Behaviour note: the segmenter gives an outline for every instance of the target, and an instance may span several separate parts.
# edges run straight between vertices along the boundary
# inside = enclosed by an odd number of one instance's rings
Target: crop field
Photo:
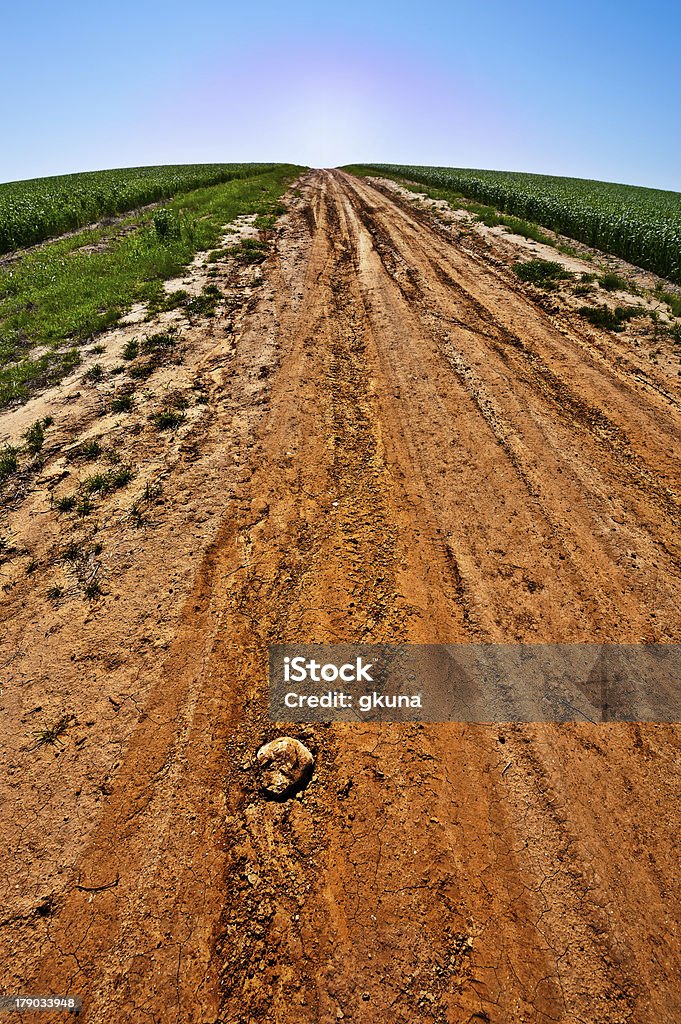
[[[514,172],[402,165],[368,165],[374,172],[396,174],[413,181],[455,191],[466,197],[492,206],[617,256],[675,282],[681,283],[681,193],[584,179]]]
[[[275,164],[196,164],[155,166],[88,172],[33,179],[0,184],[0,255],[92,223],[99,218],[113,216],[152,202],[195,189],[272,170]]]
[[[186,191],[191,172],[164,179],[165,168],[159,168],[158,181],[183,181],[186,189],[158,210],[133,211],[117,223],[86,227],[66,237],[51,240],[31,251],[0,260],[0,408],[15,401],[23,401],[41,384],[57,381],[81,362],[80,346],[99,331],[114,325],[134,301],[159,301],[163,291],[162,282],[180,271],[198,251],[209,249],[217,243],[223,225],[241,214],[255,214],[266,222],[278,208],[278,198],[298,169],[287,165],[233,165],[230,180]],[[131,197],[140,183],[134,174],[126,194]],[[119,179],[121,197],[127,191],[124,179]],[[50,192],[50,179],[44,179],[46,195]],[[102,171],[102,178],[120,173]],[[0,220],[3,215],[0,191]]]

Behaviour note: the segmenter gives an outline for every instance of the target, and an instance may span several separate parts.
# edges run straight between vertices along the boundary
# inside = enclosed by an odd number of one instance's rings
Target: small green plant
[[[609,292],[620,290],[623,291],[632,291],[632,287],[625,278],[618,274],[613,272],[608,272],[598,277],[598,282],[601,288]]]
[[[96,578],[93,578],[86,583],[83,589],[84,596],[89,600],[92,601],[96,600],[102,593],[102,588]]]
[[[115,414],[125,412],[129,412],[133,409],[134,403],[133,393],[125,392],[113,397],[110,404],[110,411]]]
[[[92,383],[96,383],[100,382],[104,379],[105,373],[103,366],[99,363],[96,363],[85,372],[83,380]]]
[[[36,456],[41,450],[44,444],[45,436],[45,419],[35,421],[25,432],[23,436],[26,442],[26,447],[31,455]]]
[[[139,349],[138,339],[134,338],[128,340],[125,344],[122,351],[122,358],[129,361],[134,359],[137,357]]]
[[[140,347],[140,352],[144,354],[151,354],[162,353],[174,347],[176,343],[175,331],[169,331],[164,333],[157,333],[149,336],[142,340]]]
[[[143,504],[141,499],[136,499],[131,505],[128,511],[128,515],[133,524],[136,528],[140,528],[144,525],[146,521],[143,510]]]
[[[89,496],[85,493],[80,499],[75,506],[75,513],[81,518],[85,518],[93,512],[95,507]]]
[[[39,562],[34,558],[32,556],[26,566],[26,575],[32,575],[39,567]]]
[[[245,239],[237,245],[227,249],[227,254],[243,264],[260,264],[266,259],[269,246],[265,243],[255,239]]]
[[[0,483],[18,470],[18,448],[10,444],[0,447]]]
[[[82,482],[81,487],[85,494],[94,494],[105,495],[110,493],[115,490],[125,486],[134,476],[133,470],[128,466],[118,466],[104,473],[100,472],[93,474]]]
[[[159,366],[159,360],[155,356],[149,359],[135,364],[130,368],[130,375],[133,379],[140,380],[145,380],[149,378]]]
[[[676,318],[681,318],[681,294],[672,292],[666,291],[662,285],[658,285],[656,290],[657,292],[658,298],[669,306],[672,315]]]
[[[51,726],[47,726],[40,730],[33,733],[37,746],[50,745],[61,743],[61,737],[66,731],[70,724],[75,720],[75,716],[71,715],[63,715],[58,721]]]
[[[106,349],[105,345],[98,343],[93,346],[91,350],[90,350],[92,354],[97,354],[97,355],[105,353]]]
[[[617,307],[614,309],[603,305],[581,307],[578,312],[592,324],[603,329],[618,332],[623,331],[627,321],[641,315],[643,311],[638,307]]]
[[[176,213],[168,208],[162,208],[154,211],[152,215],[152,222],[157,237],[164,243],[179,239],[181,234],[180,222]]]
[[[186,413],[175,408],[166,408],[157,413],[151,415],[150,419],[158,431],[177,429],[186,417]]]
[[[81,485],[83,491],[87,494],[106,493],[109,488],[107,474],[101,472],[92,475],[84,480]]]
[[[81,446],[81,454],[83,459],[88,460],[93,460],[98,458],[101,454],[102,450],[100,442],[95,440],[83,442]]]
[[[84,556],[83,544],[75,541],[70,541],[64,549],[61,556],[64,561],[70,564],[76,563],[78,561]]]
[[[215,316],[217,304],[224,296],[218,287],[212,284],[205,286],[201,295],[195,296],[186,303],[186,309],[188,317],[191,319],[201,316],[211,317]]]
[[[150,306],[156,311],[168,311],[182,307],[190,297],[188,291],[181,289],[177,289],[170,292],[161,294],[156,302],[150,303]]]
[[[514,268],[516,275],[522,280],[543,288],[555,288],[558,281],[572,278],[573,274],[567,270],[558,262],[541,259],[535,259],[517,264]]]
[[[74,510],[76,503],[76,499],[74,495],[66,495],[55,500],[55,507],[59,513],[68,513]]]
[[[55,602],[59,600],[63,597],[65,593],[63,588],[58,585],[54,585],[47,590],[47,596],[49,600]]]

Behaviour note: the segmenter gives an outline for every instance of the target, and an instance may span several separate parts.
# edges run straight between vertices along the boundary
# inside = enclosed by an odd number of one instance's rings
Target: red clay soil
[[[147,530],[119,529],[103,595],[91,605],[76,597],[55,606],[29,575],[4,597],[6,766],[2,774],[1,991],[80,994],[84,1021],[162,1024],[492,1023],[667,1024],[681,1020],[678,831],[679,731],[669,725],[274,725],[267,720],[267,647],[273,642],[676,642],[679,637],[679,383],[629,345],[572,317],[546,312],[481,239],[454,237],[406,201],[336,170],[305,175],[263,267],[264,278],[229,324],[194,328],[187,357],[207,389],[206,415],[180,432],[156,521]],[[299,798],[279,803],[262,797],[254,757],[261,743],[287,732],[303,740],[317,756],[314,778]],[[45,491],[23,515],[28,546],[57,544]],[[74,715],[56,744],[33,742],[33,732],[65,715]],[[155,441],[146,427],[128,442],[138,461]]]

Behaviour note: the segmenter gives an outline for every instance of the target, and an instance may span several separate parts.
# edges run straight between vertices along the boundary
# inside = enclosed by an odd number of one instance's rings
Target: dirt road
[[[678,730],[671,726],[338,725],[294,730],[317,752],[317,773],[301,799],[279,804],[262,800],[252,766],[259,743],[282,732],[266,720],[266,651],[270,642],[679,641],[679,386],[627,342],[544,310],[523,290],[507,265],[472,236],[455,239],[417,208],[336,170],[305,177],[265,268],[265,289],[244,308],[228,361],[214,342],[209,377],[216,411],[196,441],[199,462],[182,464],[168,482],[181,500],[145,549],[134,595],[121,586],[86,621],[63,616],[53,633],[24,597],[8,626],[33,681],[62,672],[71,699],[78,686],[83,722],[124,689],[137,697],[107,764],[69,746],[45,788],[17,776],[47,770],[20,747],[13,756],[9,799],[24,823],[8,862],[3,990],[66,990],[83,995],[87,1022],[369,1022],[640,1024],[680,1019],[678,912]],[[71,797],[80,772],[93,790],[106,778],[105,798],[78,808]],[[196,517],[205,501],[210,528],[190,544],[184,500]],[[155,655],[135,644],[165,621],[167,642]],[[98,643],[106,645],[106,664],[96,664]],[[88,671],[73,676],[72,654]]]

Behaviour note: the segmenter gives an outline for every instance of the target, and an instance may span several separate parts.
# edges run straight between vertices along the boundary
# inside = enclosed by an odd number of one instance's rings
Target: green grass
[[[115,414],[133,411],[134,403],[134,398],[132,393],[128,392],[123,392],[113,397],[110,404],[110,411]]]
[[[90,224],[103,217],[110,217],[162,199],[198,188],[265,173],[276,168],[275,164],[198,164],[157,166],[88,172],[0,184],[0,253],[5,253]],[[159,235],[171,236],[177,225],[176,211],[159,211],[152,216]]]
[[[241,214],[267,214],[278,207],[280,196],[302,168],[284,164],[250,178],[236,178],[221,184],[195,190],[172,199],[167,208],[180,226],[179,235],[160,235],[152,219],[159,211],[144,211],[127,218],[125,233],[118,230],[108,238],[104,228],[89,229],[47,244],[0,268],[0,408],[25,399],[34,391],[59,380],[81,362],[79,346],[115,323],[137,301],[157,302],[163,293],[162,280],[178,275],[197,251],[215,248],[224,226]]]
[[[620,290],[625,291],[632,291],[634,286],[628,282],[625,278],[618,274],[613,272],[608,272],[598,277],[598,282],[601,288],[609,292]]]
[[[514,172],[452,168],[397,165],[352,166],[344,168],[354,173],[397,175],[422,184],[452,191],[528,222],[538,224],[593,247],[610,253],[676,282],[681,282],[681,193],[591,180]]]
[[[157,413],[151,415],[150,420],[158,431],[167,430],[175,430],[185,420],[186,414],[182,411],[175,408],[166,408]]]
[[[613,309],[606,306],[580,307],[579,312],[592,324],[603,329],[618,332],[622,331],[627,321],[641,315],[645,311],[637,307],[617,307]]]
[[[18,471],[18,461],[19,449],[13,445],[7,444],[0,448],[0,483]]]
[[[670,292],[663,289],[665,288],[657,288],[657,297],[668,305],[673,316],[677,318],[681,318],[681,294]]]
[[[574,275],[559,263],[552,261],[540,259],[536,259],[516,264],[513,269],[517,276],[524,281],[545,288],[555,288],[559,280],[571,279]]]

